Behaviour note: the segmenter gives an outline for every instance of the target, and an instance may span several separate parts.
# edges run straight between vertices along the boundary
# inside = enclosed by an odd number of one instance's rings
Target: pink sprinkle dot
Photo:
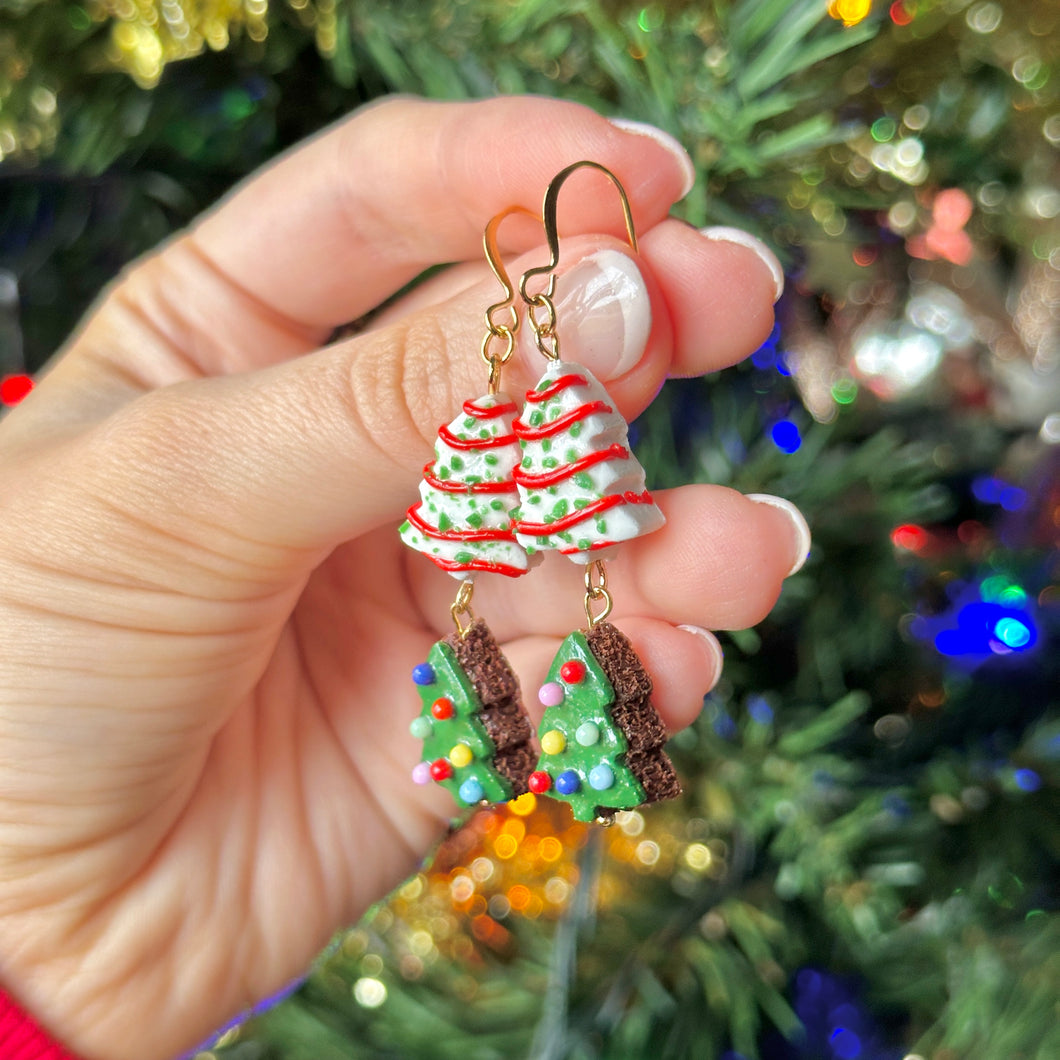
[[[541,687],[539,691],[539,702],[546,707],[551,707],[556,706],[563,702],[565,695],[565,689],[557,682],[548,682]]]
[[[425,785],[430,783],[432,779],[429,762],[421,762],[412,769],[412,778],[413,782],[419,785]]]

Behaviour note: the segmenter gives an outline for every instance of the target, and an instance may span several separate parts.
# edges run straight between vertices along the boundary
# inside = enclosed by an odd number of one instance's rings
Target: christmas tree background
[[[567,809],[541,798],[475,814],[424,869],[335,942],[305,985],[268,1011],[230,1030],[207,1055],[245,1060],[325,1060],[364,1057],[673,1057],[859,1060],[1041,1058],[1059,1056],[1060,920],[1057,911],[1060,768],[1057,535],[1060,524],[1060,406],[1056,308],[1060,293],[1056,4],[978,0],[659,2],[445,2],[7,0],[0,8],[0,398],[10,404],[119,267],[184,223],[262,161],[362,102],[393,90],[447,98],[533,90],[666,127],[692,150],[700,181],[679,212],[693,223],[740,224],[775,247],[790,277],[774,336],[746,364],[705,380],[670,382],[632,437],[651,489],[699,479],[790,497],[809,517],[815,548],[766,623],[724,637],[726,672],[699,721],[669,744],[687,791],[681,800],[623,814],[609,831],[572,822]]]

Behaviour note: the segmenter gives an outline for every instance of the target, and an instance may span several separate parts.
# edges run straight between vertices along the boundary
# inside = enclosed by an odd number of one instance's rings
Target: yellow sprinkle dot
[[[473,754],[470,748],[465,744],[461,743],[454,746],[450,751],[448,756],[451,763],[454,767],[460,768],[469,765],[473,758]]]
[[[541,741],[541,745],[544,752],[549,755],[555,755],[561,753],[566,747],[566,739],[562,732],[553,729],[543,735]]]

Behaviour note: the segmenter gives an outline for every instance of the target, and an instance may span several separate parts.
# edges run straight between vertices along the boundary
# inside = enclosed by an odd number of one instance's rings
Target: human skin
[[[573,104],[525,97],[447,105],[401,98],[365,109],[271,166],[192,227],[119,277],[31,394],[0,426],[0,985],[86,1060],[162,1060],[193,1046],[221,1022],[299,975],[335,929],[350,922],[411,871],[440,836],[453,807],[443,790],[409,782],[418,747],[406,729],[416,710],[408,672],[451,627],[449,609],[457,583],[402,546],[396,534],[438,430],[464,399],[485,392],[481,315],[499,291],[481,258],[481,232],[490,216],[514,204],[537,211],[548,180],[570,162],[588,157],[614,170],[629,191],[640,236],[639,257],[622,241],[617,204],[603,184],[564,187],[562,272],[605,246],[634,257],[650,298],[651,332],[634,367],[609,379],[605,354],[566,342],[562,354],[597,371],[627,419],[643,411],[667,376],[705,374],[743,358],[770,333],[776,281],[753,248],[708,238],[666,215],[686,181],[682,161],[663,145]],[[719,672],[713,640],[675,627],[746,628],[767,614],[801,549],[790,515],[721,487],[694,485],[655,494],[669,521],[663,530],[625,546],[609,568],[614,615],[656,680],[656,706],[672,731],[689,724]],[[480,577],[474,599],[528,689],[537,687],[561,638],[583,623],[581,570],[557,558],[521,580]],[[325,345],[338,324],[364,316],[435,262],[457,264],[388,306],[353,336]],[[544,260],[539,231],[516,220],[506,250],[513,272]],[[503,378],[513,395],[531,385],[544,363],[525,340]]]

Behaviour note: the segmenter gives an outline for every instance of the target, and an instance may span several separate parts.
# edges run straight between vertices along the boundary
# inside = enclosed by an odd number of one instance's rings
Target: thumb
[[[379,329],[294,360],[254,372],[173,385],[138,398],[97,429],[92,463],[99,478],[168,534],[226,549],[261,563],[260,549],[279,550],[300,565],[342,542],[399,517],[414,498],[422,467],[430,459],[439,424],[452,419],[464,401],[486,393],[488,372],[480,354],[482,313],[493,289],[485,283]],[[661,384],[669,359],[657,336],[670,328],[652,329],[652,299],[644,273],[627,254],[608,248],[582,255],[565,273],[557,307],[565,359],[582,362],[603,380],[624,377],[612,395],[627,413],[644,406]],[[504,373],[503,388],[518,400],[545,367],[543,359],[533,350],[520,350]]]

